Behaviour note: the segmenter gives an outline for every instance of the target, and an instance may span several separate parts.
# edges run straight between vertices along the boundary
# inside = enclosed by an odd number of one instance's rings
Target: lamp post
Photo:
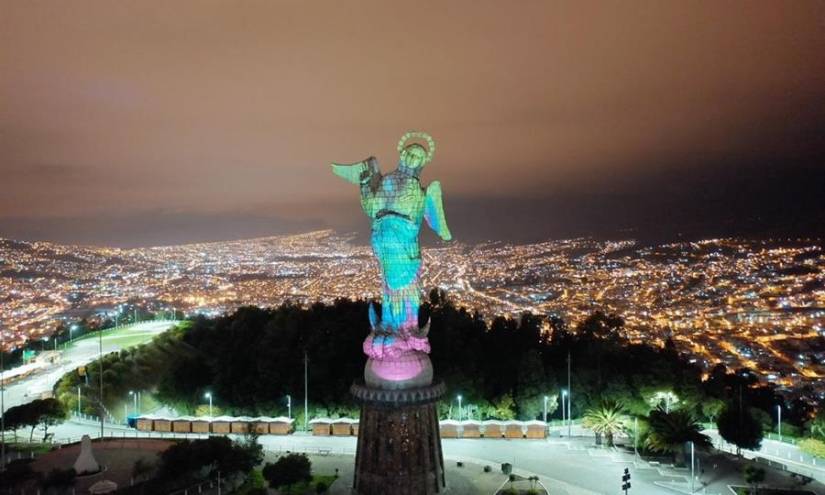
[[[101,327],[98,332],[99,338],[99,405],[100,427],[100,438],[104,439],[104,417],[105,411],[103,401],[103,349],[102,338],[103,330]]]
[[[691,495],[695,491],[694,487],[695,481],[695,474],[694,470],[695,468],[694,455],[695,457],[694,443],[693,441],[690,442],[691,450]]]
[[[780,442],[782,441],[782,437],[781,422],[782,418],[781,413],[781,405],[777,405],[778,423],[778,438]]]
[[[4,358],[5,348],[4,330],[0,327],[0,436],[0,458],[0,471],[5,471],[6,463],[5,426],[5,408],[4,399],[5,391]]]
[[[568,437],[572,437],[572,416],[571,414],[572,410],[571,406],[572,402],[571,370],[571,353],[568,351],[567,363],[568,367],[568,384],[567,391],[569,396],[567,403]]]
[[[291,419],[291,397],[288,393],[286,396],[287,401],[288,413],[288,419],[292,420]]]
[[[562,418],[562,431],[564,427],[566,422],[566,402],[567,390],[563,389],[561,391],[562,408],[561,406]]]
[[[81,387],[79,384],[77,387],[77,394],[78,404],[77,408],[78,416],[82,415],[81,414]]]
[[[462,396],[460,395],[457,396],[458,404],[458,421],[461,421],[462,414],[461,410]]]
[[[133,403],[134,411],[135,415],[138,415],[138,407],[137,403],[138,399],[138,395],[139,394],[134,391],[130,390],[129,395],[133,397]]]
[[[548,401],[549,397],[545,395],[543,398],[543,420],[546,426],[547,420],[547,411]]]
[[[209,401],[209,416],[212,417],[213,407],[213,397],[211,392],[204,393],[204,397],[208,399]]]
[[[308,356],[306,350],[304,353],[304,374],[305,388],[304,392],[305,404],[304,429],[306,431],[308,431]]]

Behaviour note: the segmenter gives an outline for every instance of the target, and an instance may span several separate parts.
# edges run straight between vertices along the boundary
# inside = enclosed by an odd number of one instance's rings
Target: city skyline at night
[[[706,371],[720,363],[732,369],[749,368],[763,380],[793,391],[807,384],[819,391],[825,371],[825,287],[821,279],[825,258],[821,241],[813,239],[756,240],[724,239],[647,246],[634,240],[606,241],[583,238],[517,245],[499,242],[476,244],[454,243],[422,250],[427,267],[422,276],[423,289],[442,288],[456,305],[481,312],[485,317],[507,316],[518,319],[523,313],[562,318],[572,331],[595,310],[616,314],[625,320],[623,333],[630,341],[661,345],[669,338]],[[185,315],[217,316],[247,305],[276,306],[288,301],[304,305],[344,298],[377,299],[381,290],[375,282],[378,268],[367,245],[357,241],[357,236],[321,231],[304,234],[237,241],[132,249],[67,246],[41,242],[0,241],[0,259],[6,311],[2,323],[8,330],[6,341],[15,345],[49,336],[62,321],[65,325],[85,317],[100,321],[109,319],[119,305],[127,304],[164,315],[172,308]]]

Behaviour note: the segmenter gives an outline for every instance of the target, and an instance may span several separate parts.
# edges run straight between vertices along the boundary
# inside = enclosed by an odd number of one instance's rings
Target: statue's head
[[[408,171],[417,177],[421,170],[428,162],[432,160],[435,148],[435,143],[431,136],[423,132],[407,132],[400,140],[397,148],[400,154],[400,161],[399,168]],[[422,144],[416,143],[406,144],[412,138],[422,138],[426,143],[426,149]]]
[[[401,162],[407,167],[411,169],[418,169],[423,167],[427,160],[427,152],[425,148],[419,144],[409,144],[401,151],[400,158]]]

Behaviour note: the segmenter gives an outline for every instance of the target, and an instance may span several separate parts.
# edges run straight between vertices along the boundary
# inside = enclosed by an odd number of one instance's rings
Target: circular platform
[[[404,389],[384,389],[374,388],[361,383],[354,383],[351,387],[350,392],[359,402],[368,403],[372,405],[393,407],[401,405],[410,405],[425,404],[437,401],[446,391],[446,386],[442,381],[425,387],[420,387]]]

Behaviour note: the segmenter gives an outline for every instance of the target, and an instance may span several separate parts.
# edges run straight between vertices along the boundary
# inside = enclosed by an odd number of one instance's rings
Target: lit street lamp
[[[206,393],[203,396],[209,400],[209,416],[212,417],[213,409],[213,397],[210,391]]]
[[[292,420],[291,419],[291,397],[288,393],[286,396],[287,401],[288,413],[288,419]]]
[[[69,326],[70,336],[70,342],[74,341],[73,340],[73,332],[79,329],[77,324],[73,324]]]
[[[462,396],[460,395],[457,396],[458,404],[458,421],[461,421],[462,417],[461,406],[462,400]]]
[[[130,390],[129,395],[133,397],[134,407],[134,411],[135,415],[138,415],[138,393],[135,392]]]

